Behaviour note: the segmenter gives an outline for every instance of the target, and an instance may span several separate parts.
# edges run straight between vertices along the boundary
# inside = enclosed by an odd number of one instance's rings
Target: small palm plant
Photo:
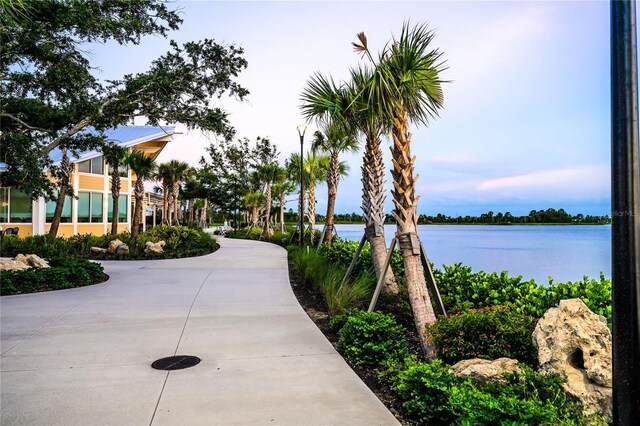
[[[270,226],[270,220],[272,200],[272,186],[274,182],[278,180],[281,170],[277,164],[266,164],[259,166],[257,171],[260,178],[265,185],[265,220],[263,232],[264,236],[270,236],[274,233]]]
[[[247,209],[249,213],[249,232],[253,229],[258,227],[259,215],[259,209],[263,206],[266,199],[265,195],[260,192],[253,192],[253,191],[246,194],[244,198],[244,205]]]

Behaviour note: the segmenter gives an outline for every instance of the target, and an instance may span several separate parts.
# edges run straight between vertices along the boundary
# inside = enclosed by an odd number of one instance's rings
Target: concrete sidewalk
[[[83,288],[0,298],[1,365],[0,382],[1,424],[62,425],[191,425],[206,424],[229,425],[279,424],[298,425],[355,425],[398,424],[394,417],[348,366],[300,307],[289,285],[285,250],[277,246],[258,242],[220,238],[221,249],[208,256],[177,260],[104,262],[105,270],[112,277],[105,283]],[[153,360],[174,355],[197,355],[203,362],[192,368],[169,372],[151,369]]]

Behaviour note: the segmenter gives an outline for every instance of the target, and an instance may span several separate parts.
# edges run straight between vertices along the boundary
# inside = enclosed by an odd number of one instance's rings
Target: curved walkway
[[[220,238],[221,249],[208,256],[179,260],[103,262],[111,280],[95,286],[46,293],[0,297],[1,365],[0,424],[65,425],[193,425],[202,424],[235,425],[239,424],[340,425],[397,424],[395,418],[351,370],[300,307],[289,285],[285,250],[277,246],[258,242]],[[154,370],[149,366],[154,360],[175,354],[199,356],[203,361],[193,368],[169,372]]]

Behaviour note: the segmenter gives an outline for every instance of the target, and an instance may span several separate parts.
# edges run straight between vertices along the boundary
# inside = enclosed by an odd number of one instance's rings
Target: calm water
[[[438,267],[460,262],[475,269],[489,272],[507,270],[512,275],[522,275],[524,279],[534,278],[537,282],[546,283],[550,275],[556,282],[580,280],[585,275],[597,279],[602,270],[607,278],[611,276],[611,229],[610,225],[596,226],[490,226],[420,225],[418,231],[430,259]],[[364,225],[335,225],[341,238],[359,241],[363,233]],[[385,235],[388,245],[395,231],[395,225],[385,225]]]

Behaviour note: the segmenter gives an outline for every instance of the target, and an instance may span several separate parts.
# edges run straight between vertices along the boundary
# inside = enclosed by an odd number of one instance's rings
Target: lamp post
[[[613,425],[626,425],[635,424],[640,416],[640,214],[640,180],[638,134],[638,107],[637,48],[635,1],[611,1],[612,119],[612,272],[613,292],[612,296],[613,372]]]
[[[303,247],[304,233],[304,193],[303,170],[303,146],[304,136],[307,126],[305,125],[298,125],[297,129],[300,139],[300,197],[299,220],[299,230],[300,234],[299,243],[301,249]]]

